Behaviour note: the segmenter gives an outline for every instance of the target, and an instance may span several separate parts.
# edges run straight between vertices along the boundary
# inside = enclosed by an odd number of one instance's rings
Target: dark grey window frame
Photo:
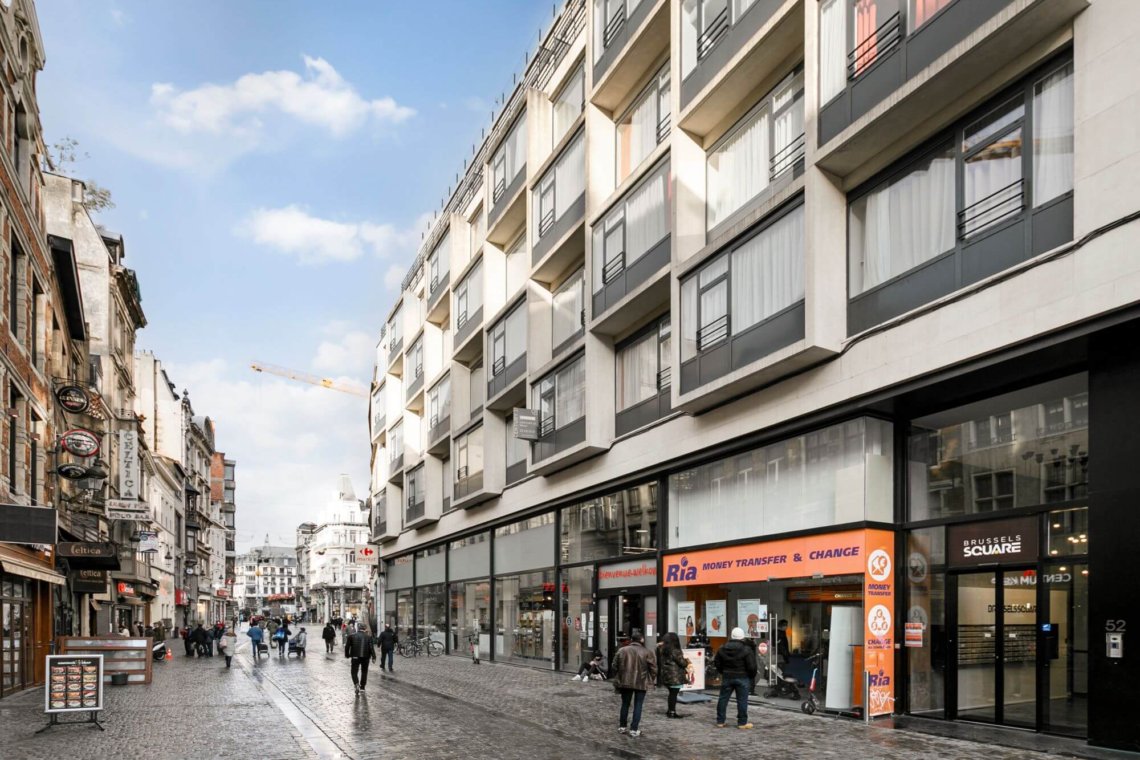
[[[1044,78],[1073,62],[1071,50],[1065,50],[1008,86],[926,143],[848,194],[847,270],[848,296],[848,335],[855,334],[1013,266],[1073,239],[1073,189],[1038,206],[1034,204],[1033,89]],[[954,156],[955,237],[952,248],[853,296],[851,290],[852,255],[850,215],[852,205],[873,191],[903,177],[932,156],[949,150]],[[971,211],[965,204],[965,160],[1017,127],[1022,130],[1020,210],[963,236],[962,222]],[[984,141],[963,151],[964,134],[970,127],[1020,97],[1024,116],[987,136]]]
[[[655,5],[654,0],[642,0],[634,10],[629,10],[627,0],[608,0],[616,5],[620,2],[621,10],[603,24],[602,33],[594,38],[594,47],[601,49],[593,58],[593,82],[599,82],[605,73],[614,63],[627,44],[649,15]]]
[[[509,142],[521,126],[525,131],[525,123],[526,113],[524,109],[520,114],[515,117],[509,128],[505,131],[503,140],[498,145],[492,159],[492,209],[497,208],[500,200],[509,199],[510,195],[507,191],[513,188],[519,176],[525,174],[526,162],[524,161],[521,166],[517,167],[514,176],[506,177],[506,162]],[[498,166],[501,162],[503,166],[503,174],[501,178],[498,177]]]
[[[622,124],[647,97],[654,97],[656,106],[655,118],[656,128],[656,141],[655,145],[659,146],[671,133],[671,112],[668,97],[663,104],[661,94],[661,80],[664,75],[671,75],[670,67],[671,59],[666,59],[662,66],[657,69],[646,86],[639,93],[629,106],[614,120],[615,128]],[[635,165],[631,165],[626,177],[618,176],[620,164],[620,139],[615,139],[615,183],[620,185],[626,178],[635,174],[648,155]],[[673,87],[670,77],[670,93]],[[643,2],[652,2],[652,0],[643,0]]]
[[[527,459],[525,455],[519,462],[511,462],[510,454],[512,446],[512,441],[516,440],[513,434],[513,414],[508,414],[505,419],[506,425],[506,449],[504,459],[506,463],[505,485],[511,485],[525,477],[527,473]]]
[[[576,269],[562,281],[560,285],[552,291],[551,306],[552,317],[551,322],[551,332],[553,349],[551,356],[555,357],[574,344],[585,332],[586,291],[585,278],[585,268],[583,266]],[[555,310],[555,301],[558,295],[565,290],[575,277],[579,277],[580,299],[581,306],[578,316],[578,329],[556,345],[553,343],[554,339],[553,333],[554,325],[553,315]]]
[[[741,15],[736,15],[733,8],[735,0],[728,0],[723,22],[719,20],[720,14],[714,18],[711,25],[698,32],[697,58],[691,70],[684,72],[685,60],[681,61],[680,107],[685,108],[700,91],[723,69],[734,54],[770,19],[783,4],[783,0],[756,0]],[[682,27],[677,38],[683,40],[685,21],[682,16],[681,21]],[[704,47],[701,51],[701,37],[707,36]]]
[[[417,394],[422,387],[424,379],[423,366],[423,335],[421,334],[408,350],[408,358],[411,365],[408,369],[409,379],[405,398],[410,399]]]
[[[586,91],[585,64],[584,60],[579,60],[577,65],[563,84],[558,89],[551,99],[552,107],[559,99],[563,95],[568,91],[572,84],[576,75],[581,74],[581,99],[577,118],[580,118],[584,110],[586,99]],[[552,144],[558,145],[565,136],[571,132],[569,128],[562,134],[554,134],[554,121],[552,112],[551,125],[551,134]],[[570,122],[572,127],[574,122]]]
[[[389,353],[389,364],[402,351],[403,345],[402,325],[398,336],[395,329],[389,329],[390,342]],[[402,303],[394,313],[388,324],[393,326],[397,325],[402,317]]]
[[[491,357],[491,374],[487,381],[487,399],[492,399],[525,373],[527,352],[525,342],[526,329],[523,330],[524,342],[521,353],[512,359],[507,356],[507,342],[506,337],[507,323],[520,309],[524,311],[524,321],[527,303],[525,293],[505,314],[488,329],[488,341]],[[502,348],[500,357],[498,347],[501,342]],[[495,332],[502,332],[498,336]]]
[[[568,205],[561,216],[556,216],[558,201],[558,164],[580,140],[582,144],[583,158],[585,162],[585,129],[582,125],[566,141],[558,157],[551,161],[546,171],[535,185],[534,194],[538,205],[536,227],[537,236],[532,242],[532,263],[538,263],[550,250],[552,245],[566,233],[574,225],[585,216],[585,185],[576,199]],[[549,213],[544,209],[549,194]],[[586,171],[583,167],[583,179]]]
[[[468,270],[464,277],[460,280],[455,289],[455,335],[454,342],[457,346],[475,330],[475,326],[482,323],[483,297],[484,293],[480,292],[480,306],[472,312],[469,311],[470,291],[476,277],[482,277],[483,271],[483,260],[481,256]],[[483,284],[481,280],[477,285],[481,289]]]
[[[455,444],[455,476],[453,486],[454,501],[458,501],[482,489],[486,462],[485,454],[486,440],[484,425],[480,423],[469,428],[461,435],[456,437]],[[481,445],[484,451],[484,468],[474,473],[469,471],[469,441],[470,437],[476,430],[480,430],[482,439]],[[461,464],[461,458],[466,460],[468,464]]]
[[[446,374],[428,390],[428,411],[429,437],[433,442],[444,437],[450,429],[451,391],[450,374]],[[447,400],[445,405],[438,405],[438,397],[433,398],[433,394],[437,394],[445,382],[448,388]],[[439,408],[432,409],[437,404]]]
[[[698,285],[696,304],[697,344],[696,355],[688,360],[683,358],[683,344],[679,347],[682,356],[679,376],[681,394],[688,393],[731,372],[804,338],[806,313],[803,298],[737,333],[732,329],[732,254],[737,250],[787,216],[804,207],[804,196],[799,194],[766,216],[696,268],[680,279],[682,292],[687,282],[723,259],[726,267],[726,272],[704,286]],[[701,310],[701,294],[723,284],[726,289],[725,315],[705,323]],[[707,339],[702,341],[702,334],[707,331]],[[685,336],[681,333],[678,340],[685,341]],[[684,324],[683,314],[680,323]]]
[[[405,524],[424,517],[426,500],[425,495],[425,484],[421,482],[425,473],[425,465],[422,464],[405,474],[405,491],[404,495],[405,505]]]
[[[532,459],[537,462],[547,459],[584,441],[585,435],[586,405],[584,400],[582,415],[574,420],[560,421],[555,414],[545,416],[539,413],[539,438],[532,443]],[[569,357],[533,384],[539,395],[540,401],[536,406],[541,409],[543,399],[550,398],[550,408],[557,408],[558,400],[557,375],[578,361],[585,361],[584,351],[580,351]],[[542,386],[550,379],[550,390],[544,390]],[[585,377],[583,377],[583,393],[585,390]]]
[[[665,314],[615,346],[615,367],[619,365],[621,353],[644,340],[653,340],[651,336],[656,335],[657,359],[657,367],[656,376],[658,393],[654,396],[621,409],[617,409],[617,401],[620,378],[615,370],[615,431],[617,436],[621,436],[667,416],[672,412],[671,401],[672,376],[670,358],[665,352],[664,344],[672,338],[672,324],[670,314]]]

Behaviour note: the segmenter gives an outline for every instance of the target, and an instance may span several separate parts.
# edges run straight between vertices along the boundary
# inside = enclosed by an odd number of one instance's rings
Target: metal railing
[[[804,159],[806,147],[805,133],[801,132],[798,136],[770,157],[770,177],[775,179],[785,172],[793,168],[796,164]]]
[[[1024,179],[1018,179],[957,212],[957,230],[959,238],[965,238],[1024,210]]]
[[[656,130],[656,139],[658,144],[664,141],[668,136],[671,130],[671,115],[667,112],[658,122]]]
[[[856,45],[854,49],[848,53],[847,73],[848,79],[854,79],[880,57],[890,53],[901,44],[902,36],[901,15],[897,11],[872,33]]]
[[[606,262],[603,267],[603,283],[608,285],[625,270],[625,253],[624,250],[618,253],[616,257]]]
[[[543,236],[554,225],[555,219],[555,213],[553,209],[541,217],[539,228],[539,237]]]
[[[615,14],[606,24],[603,34],[603,47],[608,47],[616,36],[624,26],[626,21],[626,11],[624,2]]]
[[[505,356],[500,356],[493,361],[492,368],[492,376],[497,376],[505,370],[506,364]]]
[[[554,414],[550,414],[541,416],[539,427],[539,437],[546,437],[555,431],[555,418]]]
[[[671,367],[664,367],[657,372],[657,387],[659,392],[663,391],[671,385]]]
[[[432,276],[429,285],[429,293],[434,293],[438,287],[440,279],[438,274]]]
[[[468,473],[469,469],[468,466],[461,466],[456,468],[456,478],[458,482],[464,480],[468,477]]]
[[[505,192],[506,188],[506,181],[504,177],[496,183],[493,190],[493,202],[497,203]]]
[[[424,364],[420,363],[415,366],[414,371],[414,379],[418,379],[422,377],[423,373],[423,365]]]
[[[706,27],[704,31],[697,37],[697,61],[703,60],[728,31],[730,27],[728,16],[728,10],[727,5]]]
[[[703,350],[726,340],[729,336],[729,330],[730,326],[729,315],[725,314],[699,329],[697,335],[698,351]]]
[[[468,319],[468,315],[466,311],[458,312],[456,319],[456,323],[457,329],[463,328]]]
[[[438,426],[439,420],[439,414],[432,414],[429,419],[430,419],[429,423],[429,427],[433,429]]]

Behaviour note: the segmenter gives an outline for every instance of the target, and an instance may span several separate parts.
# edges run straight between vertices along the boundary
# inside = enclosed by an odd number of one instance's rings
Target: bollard
[[[870,672],[865,670],[863,673],[863,696],[864,722],[869,725],[871,721],[870,688]]]

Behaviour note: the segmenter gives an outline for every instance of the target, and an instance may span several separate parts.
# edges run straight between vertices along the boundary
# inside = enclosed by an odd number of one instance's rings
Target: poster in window
[[[737,624],[745,631],[745,635],[750,638],[758,638],[762,633],[760,623],[767,620],[767,606],[755,599],[743,599],[738,601]]]
[[[684,684],[682,686],[682,691],[696,691],[703,690],[705,686],[706,653],[704,648],[689,648],[681,650],[687,662]]]
[[[705,618],[707,626],[706,633],[708,637],[724,637],[727,635],[726,630],[726,600],[707,600],[705,604]]]
[[[679,602],[677,605],[677,626],[676,630],[682,635],[690,638],[696,635],[697,627],[696,602]]]

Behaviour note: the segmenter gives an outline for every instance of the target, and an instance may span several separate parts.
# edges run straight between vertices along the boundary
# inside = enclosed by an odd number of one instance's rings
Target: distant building
[[[298,581],[298,568],[294,547],[284,546],[270,546],[267,535],[264,545],[237,557],[235,563],[237,603],[241,610],[254,614],[291,614],[297,612],[295,598]]]
[[[310,546],[310,569],[305,576],[312,595],[316,619],[321,620],[336,617],[365,619],[366,611],[366,589],[369,579],[369,568],[357,562],[357,550],[365,545],[368,539],[367,513],[363,510],[347,475],[340,475],[337,498],[328,508],[325,520],[313,531]]]

